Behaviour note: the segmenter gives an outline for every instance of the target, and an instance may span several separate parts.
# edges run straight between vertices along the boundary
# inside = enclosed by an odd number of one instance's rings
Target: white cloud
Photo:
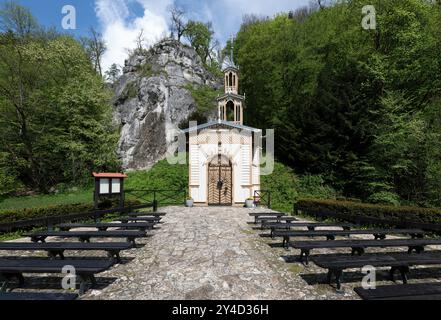
[[[107,43],[108,49],[103,58],[103,67],[106,71],[112,63],[123,65],[127,55],[127,49],[135,48],[135,40],[141,29],[145,30],[144,35],[147,45],[152,45],[163,36],[168,33],[168,13],[167,8],[174,0],[95,0],[96,14],[100,22],[104,39]],[[189,18],[205,21],[212,21],[216,34],[216,38],[223,42],[238,31],[242,21],[242,17],[246,14],[255,14],[269,16],[282,12],[286,12],[308,4],[311,0],[208,0],[176,0],[178,4],[184,6],[187,10]],[[130,9],[135,3],[143,8],[142,16],[136,17]]]
[[[168,32],[167,19],[167,7],[171,2],[171,0],[162,0],[158,1],[150,0],[96,0],[95,3],[96,14],[100,22],[103,36],[108,48],[103,57],[103,69],[106,70],[114,63],[123,66],[128,54],[126,50],[135,48],[135,42],[140,30],[144,30],[144,38],[147,45],[153,44]],[[143,10],[143,15],[138,17],[132,17],[129,6],[136,3],[141,6]]]

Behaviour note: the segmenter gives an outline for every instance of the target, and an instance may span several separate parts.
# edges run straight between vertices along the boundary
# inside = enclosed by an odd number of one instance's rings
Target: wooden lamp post
[[[99,199],[103,197],[114,197],[119,196],[119,206],[121,209],[124,205],[125,196],[124,198],[124,179],[127,178],[127,175],[120,173],[92,173],[95,180],[94,203],[96,209],[98,209]]]

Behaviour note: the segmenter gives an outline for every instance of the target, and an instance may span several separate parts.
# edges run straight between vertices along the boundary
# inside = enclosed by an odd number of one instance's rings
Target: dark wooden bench
[[[135,217],[151,216],[156,217],[161,217],[166,216],[166,213],[160,212],[132,212],[128,214],[128,216]]]
[[[409,235],[413,238],[423,238],[425,233],[421,230],[413,229],[391,229],[387,230],[383,229],[371,229],[369,230],[329,230],[307,231],[274,231],[273,236],[276,237],[283,237],[283,246],[289,249],[290,239],[292,237],[325,237],[329,240],[334,240],[338,236],[344,236],[348,237],[352,235],[373,235],[375,239],[384,240],[386,239],[387,235],[394,235],[398,234],[403,235]]]
[[[294,217],[290,216],[270,217],[264,216],[263,218],[262,216],[256,219],[256,223],[261,223],[261,229],[264,229],[265,224],[270,223],[282,223],[283,221],[286,223],[291,223],[297,221],[298,221],[298,219]]]
[[[341,279],[343,274],[343,270],[348,269],[362,268],[366,266],[381,267],[390,267],[390,277],[393,281],[396,270],[400,272],[403,283],[407,285],[407,278],[410,270],[409,267],[423,265],[441,265],[441,253],[439,252],[434,253],[430,252],[417,255],[411,255],[404,253],[367,254],[363,256],[341,255],[321,255],[313,258],[313,262],[320,267],[328,270],[327,282],[331,284],[332,277],[334,274],[337,285],[337,289],[341,290]]]
[[[441,300],[441,283],[420,283],[418,284],[397,285],[383,286],[378,287],[375,289],[364,289],[360,287],[353,290],[364,300]]]
[[[62,273],[63,268],[66,266],[71,266],[75,268],[75,273],[76,277],[80,282],[79,294],[85,293],[87,281],[91,281],[92,286],[96,285],[95,275],[109,269],[114,264],[113,260],[59,260],[37,259],[30,259],[24,258],[20,259],[12,258],[14,259],[0,258],[0,278],[3,283],[2,287],[5,291],[9,282],[14,278],[18,279],[20,286],[24,286],[24,279],[23,274],[34,274],[57,273]]]
[[[120,255],[121,251],[133,248],[132,244],[127,242],[119,243],[115,242],[105,243],[67,243],[63,242],[43,243],[22,243],[2,242],[0,245],[0,251],[46,251],[52,259],[58,256],[62,259],[65,259],[64,254],[65,251],[106,251],[110,257],[114,257],[118,263],[121,262]]]
[[[420,253],[424,252],[426,246],[431,245],[441,245],[441,239],[392,239],[390,240],[347,240],[325,241],[291,241],[290,246],[295,249],[301,250],[300,256],[300,260],[308,265],[308,260],[311,250],[316,249],[325,249],[348,248],[352,249],[352,255],[358,254],[359,255],[363,255],[368,247],[378,248],[401,247],[407,247],[409,254],[413,252]]]
[[[279,230],[291,230],[292,228],[301,227],[305,227],[310,231],[315,231],[316,228],[321,227],[339,227],[343,229],[344,230],[350,230],[355,226],[352,224],[337,223],[335,224],[324,223],[302,222],[277,223],[269,222],[271,223],[266,223],[263,225],[263,229],[264,228],[272,230],[270,234],[273,239],[273,235],[274,231]]]
[[[49,232],[38,232],[26,235],[31,237],[32,242],[45,242],[46,238],[50,237],[73,238],[78,238],[82,242],[90,242],[90,238],[126,238],[128,242],[135,244],[135,239],[146,237],[146,232],[142,231],[134,231],[131,230],[127,231],[71,231],[67,231],[55,232],[57,231]]]
[[[83,224],[79,223],[61,224],[57,226],[60,230],[64,231],[68,231],[72,229],[81,228],[95,228],[101,231],[106,231],[110,228],[133,229],[144,231],[148,229],[153,229],[154,225],[155,224],[146,222],[145,223],[139,222],[141,223],[109,223]]]
[[[122,217],[115,220],[124,223],[145,222],[155,223],[155,224],[160,222],[162,218],[158,217]]]
[[[78,294],[70,293],[55,293],[25,292],[10,292],[6,293],[0,293],[0,301],[43,301],[62,300],[69,301],[74,300],[78,298]]]
[[[254,217],[255,219],[254,223],[257,224],[258,222],[258,218],[266,216],[267,217],[272,217],[272,218],[276,217],[281,217],[285,215],[284,213],[272,212],[257,212],[259,213],[254,212],[253,213],[249,213],[249,216]]]

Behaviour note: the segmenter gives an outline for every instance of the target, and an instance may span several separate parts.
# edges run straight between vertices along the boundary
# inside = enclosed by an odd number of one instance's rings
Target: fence
[[[183,205],[185,203],[187,195],[187,191],[183,190],[125,190],[125,199],[134,199],[148,204],[152,207],[154,212],[156,212],[159,206],[179,205]]]
[[[270,209],[271,209],[271,191],[269,190],[258,190],[254,192],[254,203],[257,205],[261,206],[265,206]]]

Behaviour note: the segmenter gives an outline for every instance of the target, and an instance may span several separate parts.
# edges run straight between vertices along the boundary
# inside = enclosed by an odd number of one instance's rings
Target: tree
[[[210,57],[212,53],[212,43],[214,32],[212,29],[212,23],[204,23],[197,21],[190,20],[187,25],[184,35],[199,55],[204,63],[206,63]]]
[[[102,35],[96,31],[92,26],[90,29],[90,36],[81,38],[84,47],[88,54],[89,58],[93,65],[95,71],[102,77],[103,76],[102,63],[102,58],[107,48],[105,42],[102,37]]]
[[[178,41],[181,41],[182,36],[184,35],[187,28],[187,24],[185,18],[186,12],[175,4],[169,7],[169,12],[171,16],[170,19],[170,29],[172,33],[172,35],[176,37]]]
[[[0,8],[0,31],[5,32],[9,31],[15,33],[20,39],[25,37],[33,32],[37,31],[38,27],[37,23],[28,9],[19,5],[12,1],[6,1]]]
[[[23,185],[28,188],[45,192],[52,186],[58,183],[81,184],[89,180],[90,172],[94,170],[118,170],[118,163],[114,152],[118,138],[117,130],[111,126],[112,110],[109,104],[110,96],[100,76],[94,71],[88,54],[78,41],[69,36],[56,34],[52,31],[47,33],[38,28],[38,32],[30,32],[22,39],[19,33],[11,31],[0,34],[0,180],[8,186],[6,192],[10,192],[12,187]]]
[[[113,63],[107,72],[106,70],[106,80],[113,84],[114,83],[118,80],[121,73],[121,71],[118,65],[114,63],[114,65]]]

